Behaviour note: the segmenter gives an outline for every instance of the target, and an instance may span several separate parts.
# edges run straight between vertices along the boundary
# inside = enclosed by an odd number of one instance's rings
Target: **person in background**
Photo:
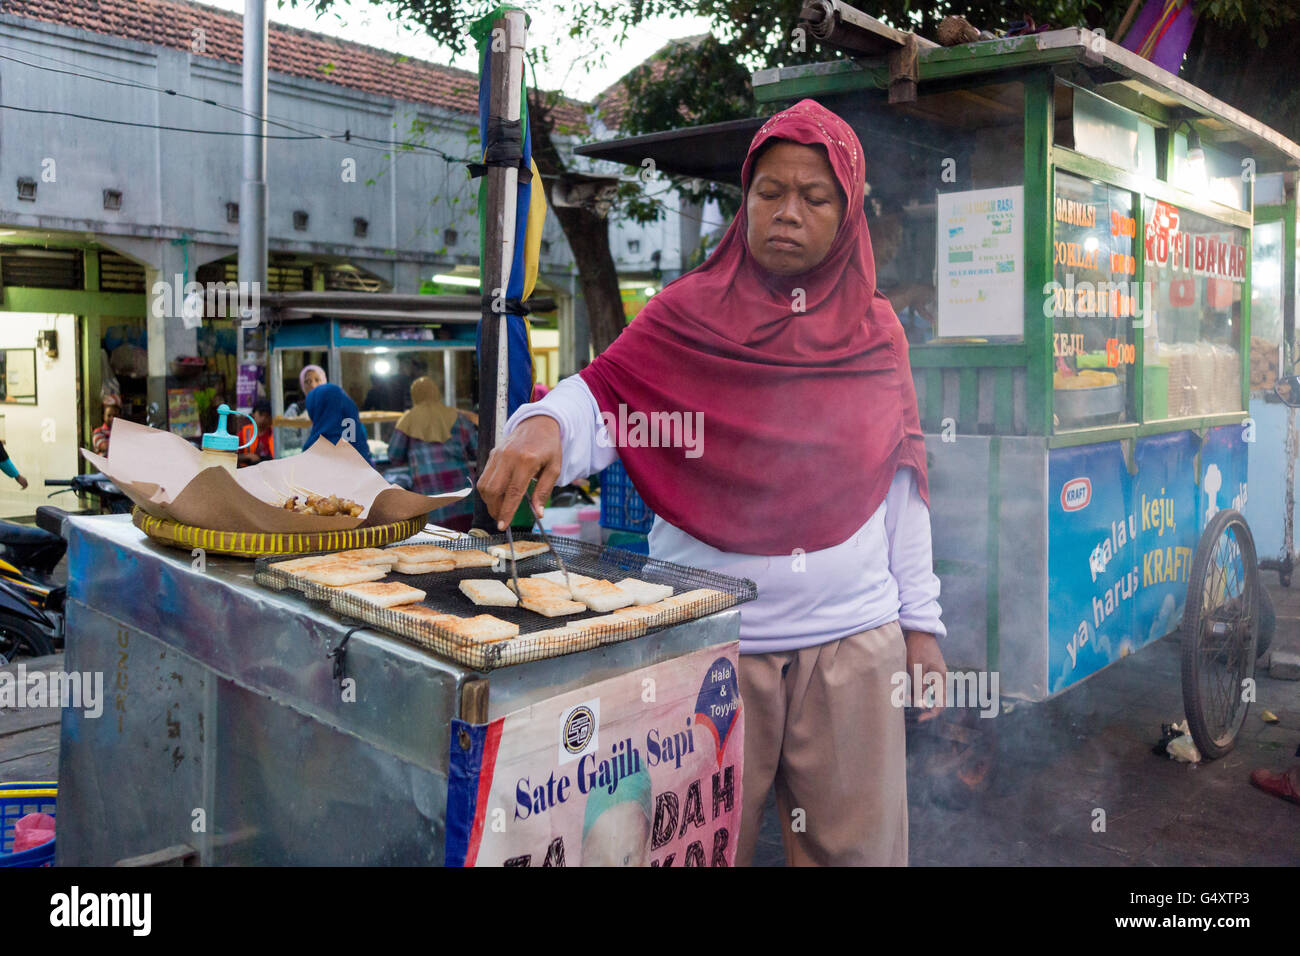
[[[299,384],[304,397],[302,402],[295,402],[285,409],[285,417],[296,417],[302,415],[306,409],[306,397],[314,388],[327,383],[327,377],[325,372],[320,366],[308,364],[299,372]]]
[[[252,465],[274,458],[274,449],[271,408],[269,401],[263,399],[257,401],[253,407],[252,416],[256,426],[256,439],[253,444],[239,453],[239,462],[241,466]],[[245,424],[240,431],[238,440],[241,446],[253,439],[254,424]]]
[[[445,404],[434,381],[427,377],[419,377],[409,386],[413,406],[398,421],[388,447],[389,464],[393,466],[409,466],[413,490],[417,493],[434,496],[460,490],[472,484],[471,463],[477,461],[477,431],[465,414]],[[460,502],[439,509],[430,516],[434,522],[457,531],[469,531],[473,517],[472,498],[468,496]]]
[[[1252,784],[1265,792],[1300,806],[1300,762],[1284,771],[1276,772],[1261,768],[1252,771],[1250,778]]]
[[[16,481],[23,490],[27,489],[29,483],[25,477],[23,477],[7,454],[4,447],[3,442],[0,442],[0,471],[12,478]]]
[[[103,423],[93,431],[92,436],[91,450],[97,454],[106,456],[108,452],[112,421],[120,415],[120,406],[113,398],[105,400],[103,408]]]
[[[326,384],[313,385],[305,401],[307,412],[312,422],[312,429],[303,447],[303,451],[310,449],[317,439],[323,437],[335,444],[346,437],[368,464],[373,464],[369,450],[367,436],[360,419],[360,413],[355,403],[338,385]]]

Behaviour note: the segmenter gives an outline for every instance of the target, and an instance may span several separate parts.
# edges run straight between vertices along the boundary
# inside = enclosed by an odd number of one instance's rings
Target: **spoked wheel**
[[[5,621],[0,624],[0,666],[4,666],[14,661],[18,656],[35,657],[42,657],[53,653],[53,647],[48,636],[34,625],[21,621]]]
[[[1202,534],[1191,569],[1182,628],[1182,688],[1188,728],[1198,749],[1208,760],[1222,757],[1231,750],[1249,709],[1245,683],[1254,678],[1260,586],[1253,538],[1242,514],[1227,508],[1216,513]]]

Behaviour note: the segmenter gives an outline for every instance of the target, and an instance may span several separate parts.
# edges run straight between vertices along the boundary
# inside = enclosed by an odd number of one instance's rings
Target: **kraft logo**
[[[1069,512],[1080,510],[1089,504],[1091,497],[1091,482],[1089,478],[1083,477],[1070,480],[1063,486],[1061,494],[1061,504],[1064,511]]]

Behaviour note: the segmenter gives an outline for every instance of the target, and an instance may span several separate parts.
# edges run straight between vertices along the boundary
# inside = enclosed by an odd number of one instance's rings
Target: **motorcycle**
[[[53,653],[63,645],[66,587],[53,580],[53,571],[66,553],[67,543],[62,534],[63,521],[71,513],[55,506],[39,506],[36,511],[36,527],[0,520],[0,667],[20,656],[40,657]],[[67,480],[50,479],[45,482],[47,487],[60,487],[95,497],[98,506],[76,514],[102,514],[129,511],[131,501],[102,474],[94,473]]]

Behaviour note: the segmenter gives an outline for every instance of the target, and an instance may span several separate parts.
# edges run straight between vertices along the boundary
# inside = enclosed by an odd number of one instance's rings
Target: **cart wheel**
[[[1243,516],[1234,509],[1219,510],[1202,534],[1191,569],[1182,627],[1182,689],[1188,726],[1196,746],[1207,759],[1217,759],[1231,751],[1250,705],[1243,698],[1243,684],[1254,676],[1256,653],[1256,630],[1260,585],[1253,538]]]

